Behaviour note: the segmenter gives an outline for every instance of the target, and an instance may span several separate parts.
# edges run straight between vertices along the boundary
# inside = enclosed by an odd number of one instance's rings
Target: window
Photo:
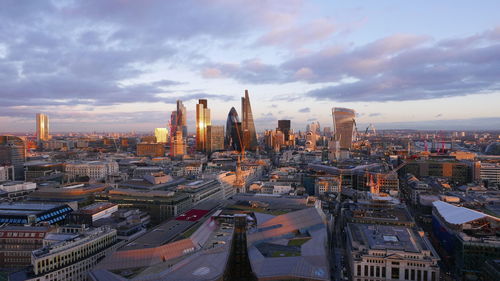
[[[409,269],[405,269],[405,280],[409,280]]]
[[[399,279],[399,268],[396,267],[392,267],[391,270],[391,278],[394,279]]]
[[[360,276],[362,275],[361,269],[361,265],[357,265],[357,275]]]
[[[415,280],[415,270],[413,269],[411,269],[411,280]]]
[[[382,267],[382,277],[384,277],[385,279],[386,275],[386,268],[384,267]]]

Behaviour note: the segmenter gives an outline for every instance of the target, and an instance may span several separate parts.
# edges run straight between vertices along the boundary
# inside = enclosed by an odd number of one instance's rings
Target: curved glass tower
[[[241,151],[241,145],[240,138],[242,137],[241,130],[241,123],[238,116],[236,109],[232,107],[228,115],[227,121],[226,124],[226,129],[225,146],[227,149]]]

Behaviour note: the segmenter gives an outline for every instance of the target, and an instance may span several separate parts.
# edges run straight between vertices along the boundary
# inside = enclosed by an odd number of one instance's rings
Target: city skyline
[[[314,120],[331,127],[330,109],[334,107],[354,108],[358,113],[357,120],[360,125],[374,124],[381,129],[492,129],[500,127],[500,117],[496,106],[500,101],[499,85],[497,81],[499,65],[500,20],[495,14],[496,1],[483,1],[479,4],[462,1],[435,3],[396,3],[385,1],[365,3],[318,1],[257,2],[241,1],[202,3],[153,1],[146,3],[48,1],[41,3],[20,3],[16,1],[5,3],[1,13],[4,25],[0,32],[0,81],[3,86],[0,92],[0,132],[34,132],[32,115],[40,111],[51,117],[51,132],[75,131],[74,124],[78,123],[80,132],[103,131],[151,131],[168,123],[170,112],[175,110],[177,99],[183,100],[187,109],[187,125],[192,131],[195,126],[195,105],[198,99],[210,100],[213,125],[224,125],[229,108],[236,105],[243,89],[249,89],[254,103],[253,114],[257,131],[273,128],[277,120],[290,119],[296,132]]]

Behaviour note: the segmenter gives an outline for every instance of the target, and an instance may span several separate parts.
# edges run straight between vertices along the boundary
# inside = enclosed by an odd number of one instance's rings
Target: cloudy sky
[[[214,124],[223,124],[232,105],[239,111],[244,88],[249,90],[256,126],[260,129],[276,127],[278,119],[291,119],[295,130],[303,130],[308,122],[319,121],[322,126],[331,126],[331,107],[348,107],[357,110],[359,124],[373,123],[377,128],[500,129],[500,5],[498,1],[379,1],[221,0],[138,1],[128,0],[38,1],[0,0],[0,132],[34,131],[35,112],[43,112],[49,114],[52,131],[150,131],[157,127],[165,126],[177,99],[182,99],[188,108],[188,125],[193,132],[196,98],[207,98]]]

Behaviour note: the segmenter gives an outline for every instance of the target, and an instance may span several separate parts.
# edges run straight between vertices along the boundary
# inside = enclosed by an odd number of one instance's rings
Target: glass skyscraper
[[[245,90],[245,95],[242,99],[242,122],[243,142],[243,146],[245,150],[255,151],[258,145],[257,140],[256,133],[251,106],[248,93],[248,90]]]

